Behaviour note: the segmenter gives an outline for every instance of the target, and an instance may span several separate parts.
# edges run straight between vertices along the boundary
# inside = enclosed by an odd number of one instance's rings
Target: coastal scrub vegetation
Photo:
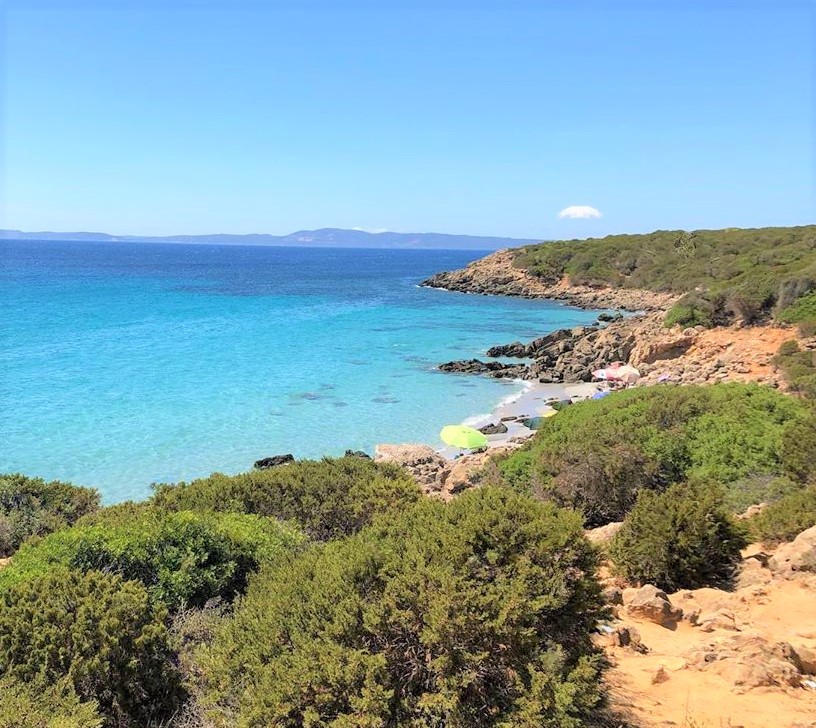
[[[772,362],[781,370],[790,390],[808,399],[816,399],[816,350],[802,349],[796,340],[782,342]]]
[[[103,728],[103,719],[99,716],[95,701],[84,702],[78,697],[70,680],[64,678],[53,684],[44,685],[37,682],[21,682],[10,677],[0,678],[0,728]]]
[[[186,484],[157,486],[152,502],[159,508],[171,510],[224,511],[253,514],[297,522],[307,535],[313,539],[323,541],[351,535],[370,523],[375,516],[393,510],[399,510],[419,500],[421,492],[414,480],[402,469],[395,465],[375,463],[368,459],[348,456],[335,459],[328,458],[318,461],[303,460],[264,470],[257,470],[233,476],[218,474]]]
[[[32,536],[45,534],[73,524],[81,517],[96,510],[99,505],[99,495],[95,490],[57,481],[47,482],[39,478],[32,478],[19,474],[0,474],[0,557],[6,557],[16,551],[25,539]]]
[[[497,479],[510,487],[582,512],[588,528],[623,519],[632,508],[640,490],[662,491],[677,482],[700,481],[719,486],[731,507],[737,512],[780,489],[779,476],[789,476],[801,486],[814,465],[809,443],[816,441],[816,419],[806,404],[763,386],[731,383],[714,386],[663,386],[626,390],[596,401],[572,405],[544,423],[531,442],[498,462]]]
[[[794,539],[801,532],[816,525],[816,482],[809,487],[790,494],[766,507],[749,521],[750,536],[768,545],[773,545]]]
[[[108,518],[105,509],[94,515],[90,525],[82,524],[29,542],[20,549],[9,566],[0,572],[0,589],[25,582],[38,575],[64,567],[84,572],[95,570],[119,574],[123,579],[138,581],[150,592],[152,598],[163,603],[172,610],[185,606],[201,606],[209,599],[216,597],[229,600],[245,589],[249,574],[257,569],[261,562],[269,562],[293,549],[303,542],[303,537],[293,528],[264,517],[230,513],[163,512],[150,507],[133,509],[113,508]]]
[[[596,574],[597,554],[583,536],[578,515],[501,489],[485,488],[464,494],[449,504],[427,499],[400,513],[378,520],[352,537],[316,546],[285,566],[266,568],[252,581],[248,593],[199,659],[204,676],[204,701],[216,725],[405,726],[484,726],[521,725],[577,728],[599,703],[599,658],[588,639],[603,611]]]
[[[677,484],[660,493],[649,490],[640,491],[633,509],[628,513],[621,528],[612,541],[610,551],[616,572],[632,582],[653,584],[663,590],[693,589],[705,586],[728,586],[741,560],[740,549],[746,545],[745,533],[724,510],[719,488],[709,483],[698,482],[693,484]]]
[[[6,685],[14,690],[10,698],[25,701],[31,689],[46,689],[67,679],[73,690],[49,695],[52,701],[60,700],[62,712],[77,705],[77,699],[85,703],[94,702],[109,726],[144,725],[169,716],[181,697],[179,676],[172,663],[165,608],[153,601],[145,588],[137,582],[123,580],[117,575],[95,571],[85,574],[63,568],[50,570],[0,590],[0,672]],[[85,724],[94,724],[88,714]]]
[[[635,288],[681,295],[681,299],[667,315],[667,324],[712,326],[738,319],[748,324],[775,313],[783,321],[816,325],[816,225],[798,227],[683,231],[658,231],[643,235],[615,235],[595,239],[549,242],[518,248],[513,264],[550,283],[556,283],[566,276],[574,284]]]

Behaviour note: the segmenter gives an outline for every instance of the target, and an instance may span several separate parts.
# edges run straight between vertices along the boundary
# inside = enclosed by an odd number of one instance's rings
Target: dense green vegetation
[[[675,591],[682,588],[693,589],[705,586],[728,586],[741,559],[740,549],[746,545],[745,534],[724,510],[719,489],[707,483],[677,484],[660,493],[649,490],[639,492],[634,508],[627,514],[621,529],[612,541],[610,553],[617,572],[631,582],[653,584],[667,591]]]
[[[103,724],[102,718],[98,715],[95,702],[81,702],[69,679],[64,678],[52,684],[45,684],[35,681],[22,682],[10,677],[0,678],[0,728],[101,728]]]
[[[0,478],[0,556],[5,557],[14,552],[27,537],[34,535],[42,535],[72,524],[82,516],[95,510],[99,504],[99,494],[94,490],[75,486],[57,481],[47,482],[38,478],[31,478],[18,474],[2,474]]]
[[[791,540],[803,531],[816,525],[816,484],[807,488],[791,493],[776,502],[769,505],[749,521],[750,534],[755,539],[769,545]]]
[[[427,500],[398,515],[380,521],[353,537],[308,550],[291,565],[264,570],[252,583],[245,599],[201,658],[208,700],[220,725],[399,726],[527,726],[578,727],[598,702],[598,662],[587,637],[603,612],[594,575],[597,555],[582,536],[579,517],[504,490],[488,488],[470,492],[448,505]]]
[[[178,676],[171,662],[169,635],[165,625],[166,611],[151,600],[146,589],[136,582],[123,582],[119,576],[93,572],[86,574],[66,569],[49,569],[0,591],[0,672],[3,678],[28,685],[33,683],[48,686],[67,678],[81,701],[95,701],[110,725],[143,725],[169,715],[181,695]]]
[[[667,322],[685,325],[712,325],[738,318],[750,323],[773,312],[790,321],[816,320],[812,314],[813,292],[816,288],[816,225],[802,227],[681,231],[659,231],[644,235],[617,235],[596,239],[550,242],[519,248],[514,264],[550,282],[558,281],[566,275],[576,284],[605,285],[680,294],[685,296],[669,314]],[[807,304],[801,300],[810,293]]]
[[[228,511],[254,514],[296,521],[311,538],[322,541],[349,535],[357,532],[379,514],[394,509],[398,510],[418,500],[421,492],[415,483],[400,467],[375,463],[355,456],[317,461],[300,461],[266,470],[258,470],[234,476],[217,474],[188,484],[158,486],[153,501],[163,509]]]
[[[596,401],[572,405],[546,421],[528,445],[499,462],[499,478],[511,487],[583,512],[589,527],[623,519],[633,505],[640,489],[662,490],[676,482],[701,480],[721,486],[734,510],[742,510],[762,495],[760,483],[764,482],[773,490],[776,476],[789,475],[802,480],[810,468],[802,460],[811,457],[799,444],[804,440],[816,438],[816,420],[806,405],[771,389],[755,385],[725,384],[711,387],[669,386],[630,389]],[[742,492],[742,485],[749,477],[754,479],[750,493]]]
[[[781,369],[784,377],[791,391],[809,399],[816,399],[816,350],[802,349],[795,340],[783,342],[772,362]]]
[[[105,510],[95,515],[91,521],[28,543],[17,553],[11,565],[0,572],[0,589],[26,581],[55,567],[67,567],[82,571],[96,570],[117,573],[125,579],[138,581],[148,588],[152,596],[174,610],[184,605],[200,606],[213,597],[230,599],[245,588],[248,576],[262,562],[268,562],[287,552],[303,541],[298,532],[271,519],[250,515],[226,513],[161,512],[157,509],[141,507],[132,509],[112,509],[109,517]]]

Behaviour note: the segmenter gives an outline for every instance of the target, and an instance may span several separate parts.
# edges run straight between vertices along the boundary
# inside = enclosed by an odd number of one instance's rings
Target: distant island
[[[498,237],[425,233],[373,232],[351,229],[324,228],[315,230],[303,230],[281,236],[269,234],[219,234],[197,235],[153,236],[115,235],[98,232],[25,232],[17,230],[0,230],[0,239],[32,240],[37,241],[75,241],[125,243],[162,243],[308,247],[347,248],[435,249],[440,250],[494,250],[539,242],[539,239],[521,239]]]

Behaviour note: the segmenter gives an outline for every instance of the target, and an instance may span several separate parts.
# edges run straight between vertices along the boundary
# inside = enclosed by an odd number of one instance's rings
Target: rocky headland
[[[423,282],[422,286],[483,295],[504,295],[531,298],[548,298],[579,307],[597,309],[612,308],[630,311],[663,311],[672,305],[678,297],[673,295],[642,290],[605,287],[575,286],[567,278],[551,283],[538,278],[513,265],[514,250],[501,250],[474,262],[459,270],[438,273]]]
[[[464,269],[436,274],[424,282],[426,286],[485,295],[502,295],[555,299],[575,306],[635,312],[625,317],[601,314],[597,325],[555,331],[528,343],[516,342],[494,346],[485,353],[488,360],[474,359],[441,363],[440,371],[562,383],[591,381],[593,371],[616,361],[628,363],[638,368],[643,376],[641,384],[653,384],[659,378],[680,383],[700,384],[727,381],[755,381],[780,387],[782,378],[771,361],[782,341],[795,337],[794,327],[770,325],[683,328],[678,326],[667,328],[664,324],[666,311],[677,300],[677,296],[634,289],[573,286],[566,279],[552,285],[513,266],[513,251],[504,250],[475,261]],[[516,365],[495,361],[499,357],[525,359]]]

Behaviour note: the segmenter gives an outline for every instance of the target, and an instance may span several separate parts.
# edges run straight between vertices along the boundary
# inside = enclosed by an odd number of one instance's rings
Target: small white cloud
[[[602,213],[597,209],[587,205],[573,205],[562,209],[558,214],[558,218],[563,219],[581,219],[602,218]]]

